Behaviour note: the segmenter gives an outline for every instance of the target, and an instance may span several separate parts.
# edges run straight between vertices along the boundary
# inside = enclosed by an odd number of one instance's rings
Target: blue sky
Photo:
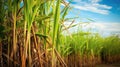
[[[91,22],[91,21],[88,20],[87,18],[94,20],[95,21],[91,23],[93,24],[91,25],[96,25],[94,26],[93,27],[95,27],[96,28],[103,33],[103,32],[106,33],[119,33],[120,36],[120,29],[119,31],[120,27],[120,0],[73,0],[70,5],[72,8],[68,14],[67,17],[74,17],[78,16],[80,18],[76,19],[76,22],[81,22],[79,21],[85,22]],[[90,26],[90,25],[86,28],[92,27],[92,26]],[[67,2],[71,1],[69,0],[65,1]]]
[[[120,22],[120,18],[119,20],[120,14],[120,0],[73,0],[71,4],[71,6],[74,8],[70,11],[73,13],[68,13],[73,16],[79,15],[79,17],[88,18],[90,18],[98,22],[98,21],[111,22]]]

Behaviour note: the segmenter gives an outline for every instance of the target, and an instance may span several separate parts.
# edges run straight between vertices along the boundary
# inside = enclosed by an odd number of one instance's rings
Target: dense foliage
[[[69,31],[68,29],[75,26],[77,26],[73,24],[75,19],[71,18],[66,18],[66,16],[70,8],[69,3],[67,3],[63,0],[0,0],[0,67],[80,67],[88,65],[88,66],[92,66],[103,61],[107,62],[111,62],[118,61],[120,58],[120,38],[117,36],[101,37],[100,35],[96,34],[93,35],[92,33],[79,31],[70,35],[65,35],[61,33],[64,31]],[[72,20],[69,26],[66,26],[64,23],[69,20],[73,19]],[[65,5],[61,7],[61,5]]]

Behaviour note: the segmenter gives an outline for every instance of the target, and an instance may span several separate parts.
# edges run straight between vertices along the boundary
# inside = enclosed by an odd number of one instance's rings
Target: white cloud
[[[91,23],[87,26],[90,26],[86,29],[89,29],[90,28],[94,30],[95,29],[98,31],[96,32],[103,33],[119,33],[120,35],[120,23],[111,23],[103,22],[105,23],[101,22],[103,23],[98,22],[100,23]]]
[[[97,3],[101,1],[102,0],[88,0],[91,1],[93,3]]]
[[[71,4],[72,7],[73,5],[73,7],[81,10],[88,11],[101,14],[109,14],[110,11],[109,10],[113,7],[103,4],[98,3],[102,1],[100,0],[76,0],[73,2],[77,2],[79,4]]]
[[[113,34],[115,34],[120,35],[120,23],[116,22],[112,23],[114,22],[95,22],[91,23],[81,23],[80,26],[79,25],[75,27],[69,29],[69,30],[72,34],[72,32],[77,32],[78,28],[78,26],[81,30],[81,27],[83,31],[88,31],[88,30],[94,33],[98,33],[102,35],[107,36]],[[64,25],[69,26],[70,22],[65,22],[66,24]],[[73,24],[78,24],[76,22]]]

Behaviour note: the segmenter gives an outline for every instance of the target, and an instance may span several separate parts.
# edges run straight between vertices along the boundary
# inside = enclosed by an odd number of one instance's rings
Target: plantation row
[[[97,34],[95,34],[88,32],[79,31],[76,33],[74,33],[70,36],[62,36],[64,37],[60,36],[62,37],[61,42],[63,44],[59,45],[62,47],[59,50],[61,55],[65,58],[66,64],[67,62],[68,67],[94,67],[98,64],[105,63],[112,63],[119,62],[120,58],[120,38],[116,35],[112,35],[107,37],[103,37],[96,33]]]
[[[117,36],[111,36],[104,38],[102,37],[98,34],[94,34],[86,32],[79,31],[70,35],[65,35],[64,36],[63,31],[69,31],[68,29],[77,25],[73,25],[74,21],[74,19],[70,18],[66,18],[66,16],[71,7],[70,8],[69,3],[67,3],[63,0],[0,0],[0,67],[75,67],[92,66],[104,62],[114,62],[120,60],[120,38]],[[70,20],[72,19],[70,26],[66,26],[64,23]],[[64,5],[62,9],[61,5]]]

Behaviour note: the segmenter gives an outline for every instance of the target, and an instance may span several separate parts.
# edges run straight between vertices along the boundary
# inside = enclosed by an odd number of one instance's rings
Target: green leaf
[[[39,36],[40,38],[44,38],[44,39],[48,38],[48,36],[43,34],[36,33],[35,35]]]

